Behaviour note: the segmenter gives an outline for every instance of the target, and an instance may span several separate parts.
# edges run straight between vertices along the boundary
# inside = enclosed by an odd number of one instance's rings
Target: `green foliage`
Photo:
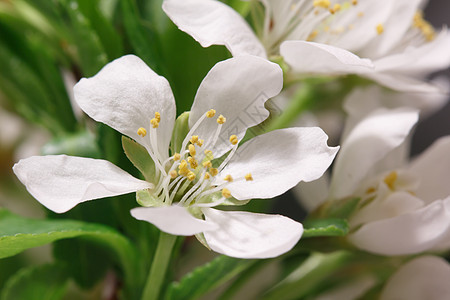
[[[204,265],[197,268],[192,272],[183,277],[178,283],[172,283],[169,287],[166,296],[166,300],[184,300],[197,299],[201,296],[226,282],[253,264],[256,260],[245,260],[223,256],[219,256],[212,261]]]
[[[303,224],[305,228],[302,238],[316,237],[325,236],[344,236],[349,232],[349,227],[347,221],[343,219],[337,219],[333,218],[329,219],[321,219],[309,220]]]
[[[141,145],[128,137],[122,136],[122,146],[125,153],[127,157],[133,164],[144,176],[147,181],[154,183],[156,183],[155,172],[155,165],[147,150]]]
[[[52,264],[54,265],[33,266],[23,269],[16,273],[7,283],[0,296],[0,300],[8,300],[12,299],[19,300],[42,299],[49,300],[58,300],[63,298],[67,286],[68,276],[66,272],[66,268],[58,264]]]

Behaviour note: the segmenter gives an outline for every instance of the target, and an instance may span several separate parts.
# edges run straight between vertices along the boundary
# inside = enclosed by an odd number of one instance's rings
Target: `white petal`
[[[375,111],[357,125],[343,142],[342,148],[336,160],[333,172],[330,194],[336,198],[342,198],[352,194],[355,190],[360,182],[376,164],[395,148],[403,142],[418,119],[418,112],[413,110],[400,108],[401,109],[390,110],[380,109]]]
[[[218,141],[215,146],[210,149],[214,152],[215,157],[219,157],[231,148],[229,137],[234,134],[240,140],[244,135],[247,129],[260,123],[269,116],[269,112],[265,109],[264,104],[267,100],[280,92],[283,84],[283,77],[281,68],[277,65],[255,56],[240,56],[220,62],[213,67],[203,80],[197,92],[190,114],[189,124],[191,128],[201,116],[211,109],[215,109],[217,113],[215,118],[205,119],[195,133],[202,139],[211,140],[218,126],[216,122],[217,116],[221,114],[228,119],[223,126]]]
[[[163,4],[163,9],[172,21],[177,25],[179,29],[189,34],[204,47],[208,47],[212,45],[224,45],[231,52],[233,56],[245,55],[245,54],[258,56],[266,58],[265,50],[247,23],[238,13],[228,6],[218,1],[212,0],[165,0]]]
[[[152,184],[135,178],[111,163],[105,160],[76,157],[61,155],[54,156],[35,156],[21,160],[13,167],[14,172],[19,179],[26,187],[29,192],[42,204],[54,212],[61,213],[68,211],[79,203],[95,199],[130,193],[142,189],[153,188]]]
[[[445,200],[439,200],[434,202],[427,206],[410,213],[405,214],[392,218],[369,223],[363,226],[353,234],[349,235],[349,240],[359,248],[371,252],[384,255],[399,255],[414,254],[431,249],[444,238],[450,227],[450,197]]]
[[[203,210],[207,221],[217,224],[220,228],[220,230],[204,232],[205,238],[212,250],[232,257],[245,258],[266,258],[275,257],[284,253],[292,249],[299,240],[303,232],[303,225],[281,215],[269,215],[246,212],[227,212],[208,208]]]
[[[359,74],[363,77],[366,77],[376,82],[381,85],[389,88],[395,91],[410,93],[436,93],[441,92],[440,87],[432,83],[429,83],[422,79],[418,79],[413,77],[409,74],[405,74],[386,71],[387,72],[380,72],[374,71],[362,74],[364,73]]]
[[[137,130],[142,126],[150,134],[150,122],[156,112],[161,113],[161,120],[157,132],[159,152],[162,158],[168,157],[168,149],[175,118],[175,102],[169,84],[165,78],[156,74],[138,57],[131,55],[126,55],[108,64],[94,77],[81,79],[74,89],[75,99],[82,109],[91,117],[97,121],[102,122],[122,133],[134,139],[150,150],[150,143],[149,134],[144,138],[137,134]]]
[[[442,137],[437,141],[411,163],[409,170],[420,176],[420,184],[416,191],[417,196],[428,202],[430,202],[438,199],[442,199],[450,195],[450,186],[449,182],[450,174],[450,136]]]
[[[450,298],[450,267],[446,260],[436,256],[421,256],[410,261],[401,267],[390,277],[381,294],[380,300],[396,300],[400,299],[417,300],[438,300]]]
[[[295,72],[303,73],[324,74],[349,74],[363,72],[368,72],[374,67],[371,61],[367,59],[362,59],[349,51],[329,45],[303,41],[284,41],[280,47],[280,53],[288,64],[292,67]]]
[[[233,178],[238,179],[230,183],[227,187],[235,198],[240,200],[256,198],[272,198],[285,192],[301,181],[308,182],[319,178],[326,170],[333,160],[339,148],[335,147],[328,147],[326,142],[328,137],[319,127],[306,127],[304,128],[292,128],[277,130],[256,137],[239,147],[234,156],[218,176],[216,183],[220,183],[223,176],[230,174]],[[252,173],[253,181],[242,180],[247,173]]]
[[[158,207],[139,207],[131,210],[131,215],[138,220],[146,221],[154,225],[164,232],[175,235],[189,236],[209,230],[216,230],[217,226],[216,224],[195,218],[188,212],[186,208],[175,205],[170,206]]]

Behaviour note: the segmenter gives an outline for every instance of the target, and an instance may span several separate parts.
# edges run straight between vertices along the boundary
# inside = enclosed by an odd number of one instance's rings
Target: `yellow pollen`
[[[316,38],[319,33],[317,30],[313,30],[315,31],[311,32],[307,38],[307,41],[312,41]]]
[[[364,12],[358,12],[357,16],[359,17],[363,17],[364,16]]]
[[[188,166],[186,160],[182,160],[180,163],[179,167],[178,165],[179,170],[182,170],[187,169]]]
[[[225,181],[232,182],[233,180],[232,176],[228,174],[228,176],[227,174],[224,178]]]
[[[189,171],[186,176],[189,181],[191,181],[195,180],[196,176],[195,173],[194,173],[191,171]]]
[[[181,156],[179,153],[175,153],[173,157],[173,160],[176,161],[180,160]]]
[[[209,172],[206,172],[204,176],[204,179],[207,179],[205,180],[210,179],[211,176]]]
[[[330,1],[328,0],[314,0],[313,2],[313,6],[316,7],[328,8],[330,5]]]
[[[236,135],[231,135],[229,139],[229,140],[232,145],[236,145],[238,143],[238,139]]]
[[[198,167],[198,163],[196,159],[192,157],[189,156],[188,159],[188,161],[192,169],[196,169]]]
[[[382,24],[378,24],[376,27],[376,30],[379,36],[380,35],[384,32],[384,26]]]
[[[213,154],[211,150],[205,150],[204,153],[207,159],[210,160],[214,159],[214,158]]]
[[[213,109],[212,109],[210,110],[206,113],[206,115],[209,119],[210,118],[214,117],[216,113],[217,112]]]
[[[159,112],[155,112],[155,118],[158,122],[159,123],[161,119],[161,114]]]
[[[217,119],[217,123],[220,124],[224,124],[226,122],[226,118],[222,115],[220,115]]]
[[[392,190],[394,190],[394,186],[395,182],[397,179],[398,175],[396,171],[393,171],[387,175],[384,179],[384,183]]]
[[[228,189],[224,188],[222,190],[222,196],[226,198],[230,198],[231,197],[231,193]]]
[[[171,170],[169,173],[170,177],[173,179],[175,179],[178,175],[178,174],[175,170]]]
[[[199,139],[197,142],[197,145],[200,147],[203,145],[204,141],[203,139]]]
[[[202,163],[203,167],[206,168],[211,168],[212,166],[212,165],[211,161],[206,161]]]
[[[333,14],[339,11],[341,8],[340,4],[335,4],[334,7],[329,9],[330,13]]]
[[[218,173],[218,169],[216,168],[210,168],[209,171],[212,177],[213,175],[213,177],[216,176]]]
[[[245,180],[248,181],[253,181],[253,178],[251,173],[249,173],[245,175]]]
[[[190,141],[192,144],[196,144],[198,141],[198,137],[199,136],[195,135],[191,137]]]
[[[150,120],[150,122],[153,128],[158,128],[159,126],[159,121],[155,118],[154,118]]]
[[[358,1],[357,0],[353,0],[351,1],[352,5],[357,5],[358,3]]]
[[[196,154],[196,150],[194,145],[190,144],[188,147],[189,152],[191,156],[195,156]]]
[[[424,36],[427,41],[431,41],[434,40],[435,36],[435,32],[433,26],[425,20],[423,18],[423,14],[421,11],[417,11],[413,19],[413,27],[418,28]]]
[[[137,134],[143,137],[145,137],[147,133],[146,129],[142,127],[137,130]]]
[[[373,187],[371,187],[366,190],[366,194],[370,194],[376,191],[377,190]]]

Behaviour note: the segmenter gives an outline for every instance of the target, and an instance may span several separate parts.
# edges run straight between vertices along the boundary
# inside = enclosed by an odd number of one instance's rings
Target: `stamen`
[[[137,134],[141,136],[141,137],[145,137],[147,133],[146,129],[142,127],[141,127],[137,130]]]
[[[199,139],[198,135],[193,135],[190,140],[191,144],[196,144],[198,141],[198,137]]]
[[[180,160],[181,159],[181,155],[179,153],[175,153],[173,157],[173,160],[176,161]]]
[[[341,9],[341,5],[336,3],[333,8],[330,8],[329,10],[331,14],[333,14],[337,12]]]
[[[211,150],[205,150],[204,153],[207,159],[210,160],[214,159],[214,158],[213,154]]]
[[[202,147],[202,146],[204,142],[204,140],[202,139],[200,139],[197,141],[197,145],[200,147]]]
[[[155,118],[154,118],[150,120],[150,122],[153,128],[158,128],[159,126],[159,121]]]
[[[380,35],[384,32],[384,27],[381,23],[376,26],[376,30],[379,36]]]
[[[220,205],[226,201],[226,199],[227,198],[223,197],[218,200],[210,203],[198,203],[197,205],[197,203],[192,206],[199,207],[214,207]]]
[[[313,2],[313,6],[316,7],[328,8],[330,5],[330,1],[328,0],[314,0]]]
[[[169,173],[169,175],[172,179],[176,179],[174,178],[178,177],[178,175],[176,171],[175,170],[171,170]]]
[[[351,1],[352,5],[357,5],[358,4],[358,0],[353,0]]]
[[[206,117],[211,118],[215,116],[216,112],[214,109],[210,109],[206,114]]]
[[[187,175],[186,176],[189,181],[191,181],[195,180],[196,176],[195,173],[191,172],[193,171],[188,171]]]
[[[161,114],[159,112],[155,112],[155,118],[157,121],[159,123],[161,119]]]
[[[211,176],[209,172],[206,172],[204,178],[206,180],[210,179]]]
[[[226,118],[222,115],[220,115],[217,119],[217,123],[220,124],[224,124],[226,122]]]
[[[229,174],[225,176],[224,179],[225,181],[232,182],[233,180],[232,176]]]
[[[196,159],[190,156],[188,157],[188,161],[192,169],[196,169],[198,167],[198,163]]]
[[[211,175],[211,176],[215,177],[219,172],[217,168],[210,168],[209,171]]]
[[[371,187],[366,190],[366,194],[370,194],[375,192],[377,190],[373,187]]]
[[[223,188],[222,191],[222,196],[226,198],[230,198],[231,197],[231,193],[227,188]]]
[[[244,176],[246,181],[253,181],[253,178],[251,173],[248,173]]]
[[[396,171],[393,171],[387,175],[383,180],[386,185],[392,190],[394,190],[394,186],[395,182],[397,179],[398,175]]]
[[[197,155],[196,154],[196,150],[194,145],[192,144],[191,143],[188,147],[190,155],[193,156]]]
[[[238,143],[238,139],[236,135],[231,135],[229,139],[229,140],[232,145],[236,145]]]
[[[202,164],[204,168],[212,168],[212,164],[211,161],[208,160],[208,161],[203,162]]]

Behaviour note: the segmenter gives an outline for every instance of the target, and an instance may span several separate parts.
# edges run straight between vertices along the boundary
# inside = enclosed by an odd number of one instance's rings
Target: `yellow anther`
[[[397,179],[398,175],[396,171],[393,171],[387,175],[383,180],[386,185],[392,190],[394,190],[394,186],[395,182]]]
[[[236,135],[231,135],[229,139],[229,140],[232,145],[236,145],[238,143],[238,139]]]
[[[159,123],[161,119],[161,114],[159,112],[155,112],[155,118],[158,122]]]
[[[213,175],[213,177],[216,176],[218,173],[218,169],[216,168],[210,168],[209,171],[212,177]]]
[[[191,137],[190,141],[192,144],[196,144],[198,141],[198,137],[199,136],[195,135]]]
[[[341,5],[337,3],[333,6],[334,11],[336,12],[340,10],[341,10]]]
[[[179,167],[178,165],[179,170],[183,170],[188,168],[188,166],[186,160],[182,160],[180,163]]]
[[[188,161],[192,169],[196,169],[198,166],[198,161],[194,158],[189,156],[188,159]]]
[[[207,117],[210,118],[214,117],[216,113],[217,112],[213,109],[210,109],[206,114]]]
[[[377,190],[373,187],[371,187],[366,190],[366,194],[370,194],[375,192]]]
[[[175,153],[173,156],[173,160],[176,161],[180,160],[181,156],[179,153]]]
[[[231,193],[227,188],[223,188],[222,191],[222,196],[226,198],[230,198],[231,197]]]
[[[146,129],[142,127],[137,130],[137,134],[143,137],[145,137],[147,133]]]
[[[424,21],[423,15],[421,11],[417,11],[415,15],[413,21],[413,27],[415,27],[419,29],[422,33],[427,41],[432,41],[435,37],[435,32],[433,26],[425,20]]]
[[[186,176],[189,181],[191,181],[195,180],[196,176],[195,173],[194,173],[191,171],[189,171]]]
[[[150,120],[150,122],[153,128],[158,128],[159,126],[159,121],[155,118],[154,118]]]
[[[212,166],[212,165],[211,161],[206,161],[202,163],[203,167],[206,168],[211,168]]]
[[[245,176],[245,180],[248,181],[253,181],[253,178],[251,173],[247,173]]]
[[[202,139],[200,139],[197,141],[197,145],[200,147],[202,147],[202,146],[204,142],[204,140]]]
[[[379,36],[380,35],[384,32],[384,27],[381,23],[376,26],[376,30]]]
[[[358,0],[353,0],[351,1],[352,5],[357,5],[358,4]]]
[[[227,174],[224,178],[225,181],[232,182],[233,180],[232,176],[228,174],[228,176]]]
[[[226,122],[226,118],[222,115],[220,115],[217,119],[217,123],[220,124],[224,124]]]
[[[191,143],[188,147],[189,152],[191,156],[195,156],[196,154],[196,150],[194,145],[192,144]]]
[[[209,172],[206,172],[204,176],[205,181],[206,180],[210,179],[211,176]]]
[[[307,38],[307,41],[312,41],[316,38],[319,33],[317,30],[313,30],[315,31],[311,32]]]
[[[204,153],[207,159],[209,160],[213,160],[214,158],[213,154],[211,150],[205,150]]]
[[[359,17],[363,17],[364,16],[364,12],[358,12],[357,16]]]
[[[172,169],[169,173],[170,177],[173,179],[177,177],[178,175],[177,171],[173,170]]]
[[[330,5],[330,1],[328,0],[314,0],[313,2],[313,6],[316,7],[328,8]]]

